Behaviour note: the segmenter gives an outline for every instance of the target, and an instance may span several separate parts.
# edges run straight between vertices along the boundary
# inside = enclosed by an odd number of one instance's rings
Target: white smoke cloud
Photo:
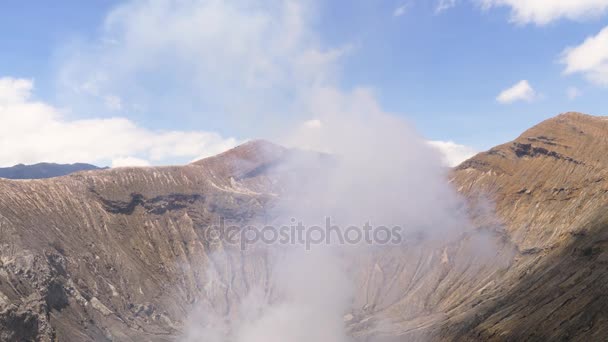
[[[474,156],[477,152],[474,148],[464,145],[458,144],[452,141],[428,141],[429,144],[440,152],[442,156],[443,164],[449,167],[454,167],[458,165],[462,162]],[[316,134],[315,130],[322,129],[323,123],[320,119],[312,119],[304,122],[300,129],[304,129],[309,130],[308,134]],[[302,148],[313,149],[307,141],[301,141],[298,147]],[[324,150],[319,146],[316,146],[317,151],[328,152],[330,151]]]
[[[64,98],[72,105],[84,104],[76,108],[91,111],[105,103],[108,96],[121,99],[119,108],[148,113],[172,113],[184,118],[195,117],[201,122],[223,125],[228,121],[234,130],[244,130],[243,136],[260,133],[264,128],[261,123],[270,121],[284,123],[297,116],[292,105],[302,93],[319,85],[335,80],[337,73],[336,61],[353,49],[349,44],[337,47],[324,47],[310,25],[315,10],[314,1],[251,1],[189,0],[185,1],[155,0],[151,1],[129,1],[117,7],[107,16],[99,39],[88,43],[65,47],[64,62],[58,75]]]
[[[305,127],[288,136],[285,141],[288,146],[305,146],[309,149],[326,152],[336,156],[341,161],[320,188],[310,187],[306,190],[311,193],[304,197],[317,198],[315,216],[331,214],[336,219],[343,215],[347,225],[350,221],[360,224],[369,221],[381,224],[403,224],[408,227],[423,227],[428,233],[430,229],[446,229],[444,218],[439,212],[451,213],[453,208],[458,206],[455,202],[454,195],[446,184],[447,175],[442,153],[431,145],[404,120],[382,110],[370,90],[364,88],[356,89],[351,92],[345,92],[332,88],[320,89],[311,96],[305,111],[315,115],[323,124],[319,127]],[[436,201],[439,197],[445,201]],[[295,204],[289,210],[294,211]],[[447,220],[454,223],[458,220]]]
[[[361,227],[368,222],[376,226],[401,226],[406,234],[421,234],[430,248],[450,241],[458,236],[469,226],[463,210],[464,203],[447,183],[447,170],[444,166],[441,152],[426,141],[405,121],[382,110],[369,90],[363,89],[345,92],[332,88],[323,88],[312,94],[303,111],[315,115],[316,119],[308,122],[286,136],[283,142],[290,146],[302,146],[331,153],[336,159],[331,165],[320,165],[323,171],[305,182],[301,176],[287,184],[282,198],[273,211],[278,225],[287,223],[289,218],[296,218],[308,225],[323,225],[326,216],[330,216],[334,224],[341,229],[354,225]],[[372,259],[374,247],[364,243],[356,246],[346,246],[338,244],[316,246],[307,252],[304,245],[280,247],[269,246],[271,269],[268,285],[277,298],[272,299],[263,291],[254,291],[238,309],[237,319],[231,318],[228,327],[221,318],[195,315],[184,340],[190,342],[204,338],[212,342],[321,341],[351,342],[346,330],[345,317],[350,311],[357,295],[355,282],[357,267],[353,272],[353,254]],[[302,161],[297,158],[291,161],[294,168],[310,162],[305,156]],[[248,315],[251,309],[250,303],[256,303],[255,316]]]
[[[338,47],[324,47],[315,31],[310,13],[315,11],[314,2],[285,0],[255,2],[247,0],[228,1],[210,0],[158,1],[130,1],[118,7],[107,17],[101,38],[92,44],[78,47],[82,52],[69,57],[61,73],[61,82],[73,96],[88,96],[93,100],[110,96],[120,97],[122,109],[135,106],[152,107],[173,112],[182,110],[180,103],[207,110],[238,126],[242,124],[257,135],[270,135],[286,145],[332,153],[338,163],[310,184],[288,184],[285,198],[277,206],[279,218],[297,217],[311,224],[320,222],[330,214],[338,225],[359,224],[400,225],[412,232],[420,232],[431,241],[446,241],[462,232],[467,223],[460,210],[462,202],[447,183],[443,156],[402,119],[383,110],[371,90],[361,87],[346,91],[339,86],[339,60],[351,50],[350,44]],[[266,288],[254,290],[238,304],[238,310],[227,317],[204,311],[193,315],[184,335],[184,341],[237,342],[260,342],[349,341],[343,318],[350,310],[356,294],[349,267],[353,259],[345,258],[341,249],[326,245],[307,253],[297,246],[293,249],[271,250],[272,273],[267,285],[275,296],[269,296]],[[146,149],[151,158],[169,153],[164,147],[171,144],[160,144]],[[157,98],[153,83],[162,77],[162,102]],[[161,135],[170,142],[174,140],[171,135]],[[119,157],[134,154],[123,151]]]
[[[277,304],[267,306],[261,315],[243,324],[237,334],[237,342],[293,342],[326,341],[344,342],[348,340],[344,327],[343,316],[348,309],[353,291],[353,285],[344,272],[343,266],[330,251],[317,250],[309,253],[294,251],[287,253],[277,265],[277,273],[273,280],[273,285],[281,294],[282,298]]]

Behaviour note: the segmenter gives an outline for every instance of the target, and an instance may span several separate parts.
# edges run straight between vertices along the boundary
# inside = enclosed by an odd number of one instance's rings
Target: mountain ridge
[[[281,166],[294,152],[264,141],[253,141],[224,153],[183,166],[109,169],[29,182],[0,180],[0,340],[174,341],[180,338],[192,310],[216,311],[230,318],[253,285],[266,282],[273,267],[266,254],[256,250],[243,252],[207,239],[208,228],[223,217],[241,225],[266,221],[274,202],[281,196],[281,178],[292,171]],[[569,114],[547,120],[523,133],[520,137],[467,160],[452,172],[450,182],[469,202],[474,228],[446,246],[428,246],[414,240],[404,248],[391,248],[356,260],[357,296],[345,324],[351,335],[362,341],[536,340],[568,337],[573,340],[592,340],[604,334],[607,302],[604,293],[608,255],[608,221],[602,213],[608,202],[608,183],[605,171],[608,125],[593,117]],[[470,249],[479,247],[479,240],[493,247],[481,260]]]
[[[98,167],[94,165],[83,163],[66,164],[46,163],[38,163],[36,164],[28,165],[20,164],[10,167],[0,168],[0,178],[11,179],[41,179],[59,177],[71,174],[76,172],[83,171],[100,170],[105,168]]]

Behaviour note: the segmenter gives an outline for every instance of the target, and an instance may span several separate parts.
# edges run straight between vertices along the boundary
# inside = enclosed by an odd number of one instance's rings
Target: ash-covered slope
[[[504,223],[506,235],[519,250],[519,256],[506,274],[500,280],[500,286],[478,299],[484,300],[473,317],[454,317],[451,322],[459,322],[444,330],[441,335],[463,339],[504,340],[519,341],[526,340],[545,341],[554,340],[595,341],[604,340],[608,334],[608,299],[607,295],[608,273],[608,180],[607,176],[608,156],[608,117],[597,117],[576,113],[566,113],[543,122],[525,132],[514,141],[494,148],[463,163],[455,172],[454,184],[474,202],[480,195],[490,199],[495,205],[497,215]],[[484,222],[488,217],[478,217],[478,222]]]
[[[268,286],[273,261],[262,248],[243,251],[210,238],[210,228],[224,218],[237,225],[268,222],[277,199],[285,195],[284,180],[316,178],[320,169],[286,163],[296,152],[258,140],[205,160],[181,167],[131,168],[86,172],[53,179],[21,181],[0,180],[0,340],[83,341],[178,341],[193,310],[216,313],[230,320],[243,299],[257,284],[273,299],[273,289]],[[474,157],[454,171],[452,182],[469,200],[474,227],[444,245],[428,244],[413,235],[401,246],[379,249],[364,255],[355,255],[353,273],[356,280],[356,297],[344,319],[348,332],[358,340],[379,341],[575,339],[595,340],[605,334],[606,235],[608,228],[604,213],[608,185],[605,181],[607,120],[578,114],[565,114],[533,128],[514,141]],[[313,155],[298,158],[323,167],[331,164],[331,157]]]
[[[208,278],[216,264],[210,257],[211,251],[219,256],[222,246],[211,246],[205,235],[205,229],[218,222],[220,216],[237,221],[250,221],[260,214],[269,196],[249,190],[227,175],[233,172],[229,167],[214,167],[203,164],[178,167],[154,168],[129,168],[81,173],[65,177],[43,180],[18,181],[0,180],[0,340],[123,341],[172,340],[178,335],[188,312],[197,302],[207,300],[209,306],[227,309],[230,292],[245,291],[245,285],[239,283],[241,273],[257,274],[256,261],[238,260],[223,261],[226,265],[216,265],[228,284],[209,283]],[[252,160],[249,165],[239,165],[241,171],[253,170],[263,163]],[[227,160],[250,145],[226,153]],[[226,293],[227,284],[232,288]]]
[[[512,142],[498,146],[478,155],[462,164],[457,168],[455,180],[461,192],[469,194],[490,194],[495,203],[498,216],[508,223],[507,229],[514,242],[522,249],[532,252],[550,248],[564,239],[576,226],[583,224],[594,211],[608,202],[608,185],[606,181],[608,173],[608,117],[597,117],[576,113],[566,113],[545,121],[525,132]]]
[[[224,218],[229,223],[242,225],[266,220],[267,208],[281,191],[278,173],[273,170],[288,153],[284,148],[262,141],[254,141],[220,155],[187,166],[151,168],[125,168],[84,172],[54,179],[17,181],[0,179],[0,340],[5,341],[164,341],[175,340],[181,335],[189,313],[195,309],[228,314],[253,284],[265,282],[268,267],[264,255],[256,252],[240,252],[238,246],[225,246],[209,237],[208,232]]]

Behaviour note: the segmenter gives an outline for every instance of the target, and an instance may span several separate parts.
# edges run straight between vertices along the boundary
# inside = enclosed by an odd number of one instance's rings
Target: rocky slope
[[[236,224],[266,222],[274,201],[283,194],[282,179],[294,176],[294,170],[282,167],[294,152],[265,142],[252,142],[217,156],[181,167],[129,168],[82,172],[65,177],[42,180],[13,181],[0,179],[0,341],[173,341],[178,339],[192,310],[214,311],[230,317],[241,300],[255,284],[267,283],[272,264],[263,250],[244,251],[209,238],[209,229],[223,217]],[[465,162],[453,172],[451,182],[468,199],[475,228],[445,246],[428,246],[413,240],[400,247],[384,249],[356,260],[357,295],[352,311],[344,317],[349,331],[358,340],[382,341],[449,340],[595,340],[607,334],[605,300],[608,221],[604,208],[608,194],[606,179],[608,120],[570,112],[539,124],[510,143],[496,147]]]
[[[449,328],[444,336],[479,337],[496,340],[578,340],[604,340],[608,335],[606,289],[608,270],[608,217],[605,212],[608,201],[608,183],[606,167],[608,163],[608,117],[595,117],[578,113],[566,113],[541,123],[525,132],[514,141],[494,148],[475,157],[459,166],[453,179],[461,192],[473,199],[483,194],[495,204],[497,215],[504,223],[506,235],[517,247],[519,254],[513,265],[501,280],[501,285],[482,298],[485,302],[476,312],[474,317],[456,318],[457,323]]]

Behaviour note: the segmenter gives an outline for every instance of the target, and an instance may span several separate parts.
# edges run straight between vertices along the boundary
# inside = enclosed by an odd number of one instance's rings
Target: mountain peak
[[[578,112],[571,111],[569,112],[565,112],[560,114],[553,118],[553,119],[566,118],[578,119],[589,120],[601,120],[608,119],[608,117],[604,116],[599,116]]]
[[[457,169],[477,169],[481,171],[488,171],[490,167],[497,172],[508,172],[519,162],[533,163],[538,162],[538,167],[542,167],[548,159],[600,168],[608,166],[608,155],[597,146],[608,146],[608,117],[596,116],[575,112],[567,112],[546,120],[527,130],[514,140],[508,143],[497,146],[462,163]]]
[[[475,187],[478,194],[482,193],[493,198],[500,216],[512,221],[513,236],[515,241],[525,248],[546,248],[559,241],[560,235],[570,229],[574,218],[589,215],[605,200],[595,200],[595,196],[604,196],[608,188],[608,155],[606,151],[608,144],[608,118],[572,112],[568,112],[544,121],[526,131],[513,141],[497,146],[466,161],[456,168],[456,182],[464,189]],[[545,216],[534,218],[534,225],[530,225],[528,212],[543,212]],[[572,198],[583,198],[588,205],[583,209]],[[512,203],[519,203],[514,211]]]
[[[210,157],[194,162],[193,165],[206,166],[222,176],[238,178],[259,168],[267,166],[275,162],[285,156],[287,149],[283,147],[268,141],[259,139],[261,140],[252,140],[231,149],[218,155]]]
[[[267,140],[261,139],[254,139],[246,142],[228,150],[217,155],[209,157],[194,162],[191,164],[200,165],[207,163],[211,160],[219,158],[235,158],[252,160],[257,158],[260,154],[264,154],[283,151],[284,148]]]

